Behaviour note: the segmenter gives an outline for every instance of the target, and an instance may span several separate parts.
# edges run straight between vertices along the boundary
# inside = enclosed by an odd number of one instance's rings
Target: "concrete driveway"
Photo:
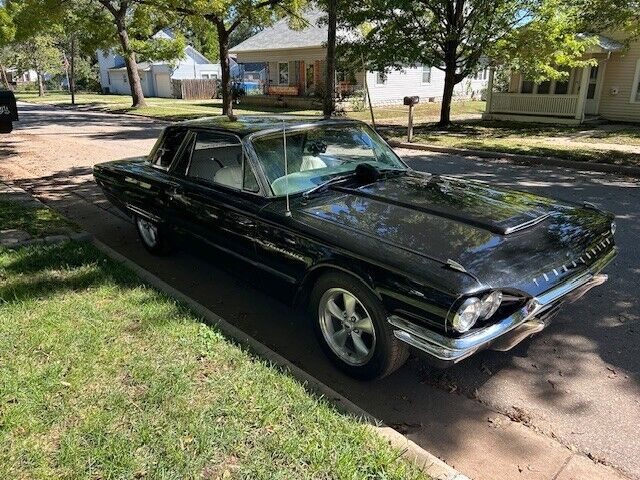
[[[12,135],[0,138],[0,178],[11,179],[67,215],[100,239],[258,339],[472,478],[615,478],[617,473],[599,464],[612,464],[633,478],[640,478],[640,442],[637,431],[640,414],[640,354],[640,310],[637,296],[640,285],[640,184],[634,180],[593,173],[582,173],[558,168],[517,166],[509,163],[473,161],[447,155],[399,151],[414,168],[437,173],[450,173],[575,201],[591,201],[618,214],[618,242],[622,253],[608,269],[612,280],[563,312],[544,333],[506,353],[484,352],[447,371],[433,370],[418,358],[384,381],[369,383],[354,382],[335,371],[323,356],[306,325],[304,315],[290,310],[263,285],[271,283],[226,258],[208,258],[183,252],[169,258],[155,259],[143,251],[128,220],[109,206],[91,179],[91,166],[97,162],[148,153],[162,125],[152,120],[21,104],[22,121]],[[595,463],[575,451],[587,454]]]

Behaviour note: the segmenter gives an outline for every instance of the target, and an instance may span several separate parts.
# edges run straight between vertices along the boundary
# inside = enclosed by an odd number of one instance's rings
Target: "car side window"
[[[237,138],[233,136],[212,132],[197,132],[194,144],[186,173],[187,177],[202,180],[240,190],[243,185],[243,167],[242,162],[243,152],[241,144]]]
[[[165,169],[169,168],[187,134],[187,130],[183,128],[167,128],[152,151],[149,160],[154,166]]]
[[[256,177],[247,158],[245,156],[243,167],[243,189],[250,192],[257,193],[261,190],[260,189]]]

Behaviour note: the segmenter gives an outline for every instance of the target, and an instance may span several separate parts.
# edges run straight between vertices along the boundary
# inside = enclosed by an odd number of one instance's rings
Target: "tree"
[[[55,45],[55,41],[52,36],[42,35],[37,35],[26,41],[19,42],[12,45],[12,62],[19,73],[35,70],[37,77],[37,81],[39,96],[44,96],[44,85],[45,73],[51,73],[62,70],[62,55],[59,49]]]
[[[327,45],[326,69],[325,88],[323,106],[323,112],[324,116],[329,117],[335,112],[335,88],[336,66],[336,48],[337,20],[338,0],[327,0],[327,11],[328,15],[327,24],[328,28]]]
[[[219,57],[222,73],[221,85],[223,105],[222,106],[223,114],[233,117],[233,103],[229,54],[230,42],[233,34],[241,27],[257,27],[271,24],[277,19],[287,15],[296,16],[301,7],[306,4],[306,0],[147,0],[150,4],[162,9],[178,13],[187,17],[196,30],[203,30],[207,27],[201,23],[206,22],[214,27],[217,34]]]
[[[628,0],[624,1],[614,0],[575,0],[575,8],[580,12],[579,17],[581,28],[584,32],[599,33],[611,31],[623,32],[625,35],[624,41],[637,40],[640,36],[640,1],[636,0]]]
[[[10,88],[6,72],[6,63],[10,55],[10,51],[8,46],[15,36],[15,26],[7,8],[1,0],[0,1],[0,80],[6,89]]]
[[[154,34],[160,30],[173,24],[174,17],[170,16],[167,11],[151,8],[142,0],[77,0],[71,1],[49,0],[7,0],[17,13],[14,16],[14,21],[20,24],[19,31],[25,37],[48,31],[52,25],[61,26],[70,39],[77,39],[77,33],[82,31],[89,40],[85,44],[94,46],[98,44],[105,48],[117,47],[118,52],[124,57],[132,98],[132,107],[137,108],[146,105],[138,70],[138,57],[156,60],[173,60],[183,55],[184,40],[180,35],[174,40],[169,40],[154,38]]]
[[[483,59],[492,55],[522,64],[545,66],[547,75],[564,75],[562,66],[579,59],[589,42],[579,42],[575,37],[577,23],[572,21],[575,11],[570,8],[570,0],[370,0],[364,5],[354,2],[344,10],[344,24],[363,33],[360,39],[343,42],[347,52],[352,44],[359,45],[358,52],[367,52],[367,64],[376,70],[401,69],[406,66],[429,65],[444,72],[445,78],[440,119],[440,125],[446,128],[450,123],[451,104],[455,86],[468,76],[478,72]],[[516,47],[526,45],[523,40],[535,29],[537,41],[524,56]],[[537,47],[552,45],[555,54],[546,59]],[[545,24],[551,19],[555,22],[554,29],[545,29]],[[535,59],[527,62],[524,58]]]

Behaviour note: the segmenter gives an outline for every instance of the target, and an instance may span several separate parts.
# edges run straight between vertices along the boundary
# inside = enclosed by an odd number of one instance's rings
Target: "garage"
[[[156,96],[160,97],[169,98],[173,97],[172,90],[170,74],[166,73],[155,73],[155,82]]]

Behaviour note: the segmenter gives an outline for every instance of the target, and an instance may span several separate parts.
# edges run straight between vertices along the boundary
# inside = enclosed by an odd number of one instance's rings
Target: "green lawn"
[[[626,147],[640,146],[640,126],[626,125],[614,126],[564,126],[524,124],[509,122],[461,121],[444,131],[434,124],[420,124],[415,129],[415,141],[438,146],[555,157],[571,160],[626,165],[640,165],[640,147],[627,152]],[[407,129],[391,126],[382,130],[386,136],[403,141]]]
[[[441,104],[437,103],[421,103],[415,109],[416,141],[441,146],[554,157],[581,161],[627,165],[640,165],[640,126],[628,125],[604,126],[576,126],[544,125],[508,122],[483,122],[478,119],[485,107],[485,101],[457,101],[452,104],[452,117],[455,121],[454,127],[443,131],[436,126]],[[77,94],[77,103],[82,107],[102,110],[108,112],[134,114],[173,120],[181,120],[222,114],[221,100],[206,100],[190,101],[160,98],[147,98],[148,107],[133,110],[130,106],[131,97],[118,95],[82,94]],[[402,139],[406,134],[407,108],[400,105],[374,108],[377,125],[382,133],[391,138]],[[50,92],[39,98],[35,92],[20,92],[17,97],[23,101],[61,105],[70,105],[70,96],[65,92]],[[273,107],[257,107],[245,108],[236,106],[235,113],[239,115],[279,113],[293,113],[307,115],[321,115],[319,110],[296,110]],[[346,113],[348,117],[370,122],[370,112],[366,110]],[[637,146],[636,151],[627,151]]]
[[[90,107],[113,113],[124,113],[154,117],[173,120],[182,120],[222,114],[221,99],[188,101],[186,100],[159,98],[146,98],[147,107],[139,109],[131,109],[131,97],[120,95],[108,95],[79,93],[76,97],[76,104],[82,107]],[[408,113],[407,107],[399,106],[375,107],[374,112],[377,121],[385,124],[396,125],[406,124]],[[48,92],[44,97],[40,97],[34,92],[18,92],[17,96],[19,100],[35,103],[42,103],[63,106],[71,105],[69,93],[63,92]],[[265,114],[274,113],[293,113],[303,115],[321,115],[321,110],[299,110],[287,108],[250,106],[250,108],[240,105],[235,107],[234,112],[238,115]],[[452,104],[452,115],[457,116],[480,115],[485,107],[485,103],[478,101],[463,101]],[[417,106],[415,115],[416,121],[433,121],[439,116],[440,103],[424,103]],[[348,112],[348,117],[366,121],[370,120],[369,109],[358,112]]]
[[[128,270],[105,257],[91,245],[71,242],[54,246],[35,246],[14,250],[0,250],[0,446],[0,478],[185,479],[249,478],[254,479],[332,478],[341,479],[392,479],[425,478],[393,449],[356,419],[339,413],[332,406],[306,391],[296,380],[227,340],[219,331],[205,325],[186,308],[144,284]]]
[[[44,206],[33,207],[26,210],[22,202],[0,199],[0,225],[2,230],[9,229],[19,229],[25,231],[34,237],[42,237],[72,231],[77,231],[77,227],[71,222]]]

